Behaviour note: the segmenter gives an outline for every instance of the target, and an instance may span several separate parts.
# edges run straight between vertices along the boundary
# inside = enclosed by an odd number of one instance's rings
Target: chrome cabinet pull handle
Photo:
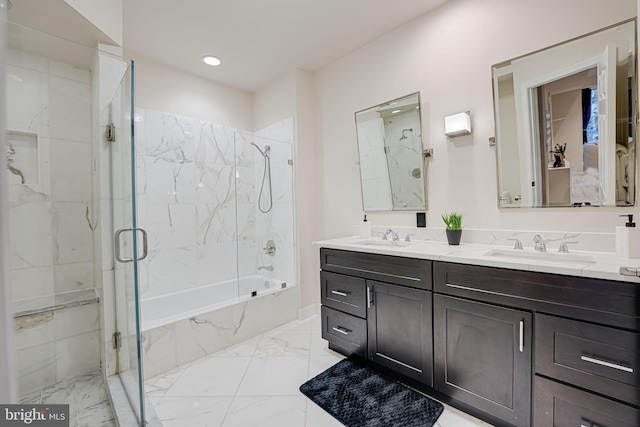
[[[138,262],[146,258],[148,254],[148,238],[146,230],[142,228],[122,228],[117,230],[115,234],[114,245],[114,255],[116,260],[121,263],[126,263],[134,261],[135,258],[122,258],[120,252],[120,238],[122,233],[130,231],[141,232],[143,238],[142,241],[143,252],[141,256],[137,258]]]
[[[603,366],[619,370],[630,373],[633,373],[634,371],[632,368],[625,366],[594,358],[588,356],[582,355],[581,360]]]
[[[332,329],[335,331],[345,335],[348,335],[348,333],[352,332],[352,331],[342,327],[338,326],[339,327],[333,327]]]
[[[521,320],[519,323],[519,351],[522,352],[524,351],[524,320]]]
[[[504,294],[497,292],[480,289],[466,286],[453,284],[449,283],[446,283],[445,286],[451,288],[463,290],[468,291],[472,291],[485,294],[498,295],[504,295]]]
[[[348,295],[349,294],[341,291],[332,290],[331,293],[337,295],[344,297],[347,297]]]
[[[371,289],[368,285],[366,289],[367,291],[367,308],[371,308]]]

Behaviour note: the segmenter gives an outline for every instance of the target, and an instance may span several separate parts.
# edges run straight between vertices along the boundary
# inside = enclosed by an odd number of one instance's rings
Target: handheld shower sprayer
[[[266,145],[264,151],[256,144],[253,142],[249,143],[254,146],[260,153],[262,156],[266,158],[269,157],[270,153],[270,146],[268,145]]]
[[[267,213],[271,210],[273,206],[272,195],[271,174],[270,161],[270,145],[265,145],[264,151],[256,144],[253,142],[249,143],[254,146],[260,153],[264,159],[264,170],[262,182],[259,196],[258,201],[258,208],[262,213]],[[262,201],[264,190],[265,182],[268,177],[269,184],[268,191],[269,189],[268,207],[264,209],[262,207]]]

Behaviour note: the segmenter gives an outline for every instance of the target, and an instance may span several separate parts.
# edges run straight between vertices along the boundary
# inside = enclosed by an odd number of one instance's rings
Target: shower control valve
[[[266,255],[274,256],[276,253],[276,246],[273,240],[268,240],[265,247],[264,246],[263,250]]]

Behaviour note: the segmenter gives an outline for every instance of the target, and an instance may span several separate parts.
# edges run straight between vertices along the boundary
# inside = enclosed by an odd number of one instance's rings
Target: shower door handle
[[[148,242],[147,233],[145,229],[141,228],[122,228],[117,230],[115,234],[114,249],[114,253],[115,257],[118,262],[123,263],[133,262],[135,258],[127,259],[129,258],[122,258],[120,254],[120,237],[122,233],[132,231],[138,232],[138,231],[142,233],[143,252],[141,256],[136,260],[140,261],[146,258],[148,254]]]

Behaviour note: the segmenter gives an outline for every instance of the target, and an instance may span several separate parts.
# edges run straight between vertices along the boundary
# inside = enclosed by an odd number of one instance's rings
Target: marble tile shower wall
[[[254,137],[227,126],[145,109],[137,109],[136,159],[137,163],[138,223],[149,232],[149,257],[141,263],[141,298],[165,294],[232,279],[240,275],[256,274],[258,265],[274,265],[274,270],[268,274],[293,282],[293,229],[292,168],[286,161],[291,158],[293,134],[293,119],[286,120],[260,132]],[[263,148],[265,137],[287,142],[266,141],[271,145],[274,207],[269,215],[257,214],[257,203],[262,177],[262,157],[250,143],[254,141]],[[270,260],[261,259],[261,249],[268,239],[273,239],[281,250]]]
[[[91,73],[60,62],[10,49],[8,57],[7,74],[8,109],[7,113],[8,147],[9,208],[12,294],[14,300],[30,298],[94,287],[92,233],[96,225],[92,210],[91,129]],[[97,319],[97,303],[82,307],[32,315],[19,319],[16,325],[20,388],[23,393],[59,381],[99,369],[99,329]]]
[[[416,123],[420,123],[420,116],[417,110],[413,110],[394,116],[392,120],[388,118],[385,119],[385,142],[388,148],[387,161],[389,165],[388,169],[394,171],[405,171],[405,173],[393,173],[389,178],[391,184],[393,199],[393,206],[399,207],[420,205],[423,197],[420,195],[424,193],[422,186],[424,179],[422,175],[423,168],[422,161],[422,147],[420,131],[414,127]]]

